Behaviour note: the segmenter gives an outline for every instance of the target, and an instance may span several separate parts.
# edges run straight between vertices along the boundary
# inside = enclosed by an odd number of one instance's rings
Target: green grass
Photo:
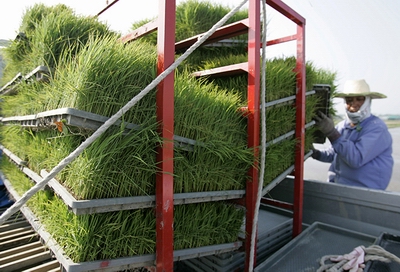
[[[27,204],[39,218],[44,227],[53,237],[73,262],[83,262],[132,256],[146,254],[154,254],[156,239],[155,211],[151,208],[86,215],[76,215],[69,211],[63,202],[47,190],[41,190]],[[244,217],[244,209],[228,203],[220,202],[203,203],[174,206],[174,250],[237,242],[240,232]],[[9,180],[20,196],[34,184],[13,164],[3,156],[0,160],[1,171],[8,177],[13,177]]]
[[[385,120],[385,122],[389,129],[391,128],[395,128],[400,127],[400,120]]]
[[[231,5],[224,5],[213,3],[209,1],[188,0],[177,5],[176,10],[176,41],[181,41],[199,34],[206,32],[221,19],[232,9]],[[246,9],[242,9],[233,15],[225,24],[229,24],[248,17],[248,12]],[[154,18],[150,18],[138,21],[133,23],[131,29],[134,30],[148,22],[154,20]],[[154,44],[158,43],[156,33],[151,33],[151,34],[140,39],[146,40]],[[243,40],[247,36],[243,35],[238,37],[233,37],[233,39],[238,39]]]
[[[18,32],[24,33],[24,37],[13,41],[4,51],[5,58],[7,65],[4,71],[4,79],[6,83],[10,80],[19,72],[23,73],[24,75],[40,65],[44,65],[54,69],[65,59],[64,53],[68,51],[71,58],[84,47],[90,35],[95,35],[101,37],[112,35],[116,38],[116,34],[112,31],[104,24],[100,22],[94,17],[86,17],[76,15],[73,10],[66,6],[61,4],[49,7],[42,4],[36,4],[27,9],[22,18],[22,23]]]

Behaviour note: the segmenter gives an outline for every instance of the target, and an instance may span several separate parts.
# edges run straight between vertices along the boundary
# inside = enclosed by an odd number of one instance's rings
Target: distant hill
[[[9,40],[0,39],[0,47],[4,47],[8,45],[10,42]]]
[[[1,54],[0,55],[0,83],[3,76],[3,70],[5,66],[5,63]]]
[[[5,66],[5,63],[3,58],[1,54],[0,52],[0,82],[3,75],[3,73],[2,72]],[[9,41],[8,40],[0,39],[0,50],[2,46],[3,47],[6,47],[9,43]]]

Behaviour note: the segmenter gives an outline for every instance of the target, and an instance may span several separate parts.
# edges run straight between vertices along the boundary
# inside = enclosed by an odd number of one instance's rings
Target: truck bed
[[[304,180],[304,202],[303,215],[304,231],[267,259],[257,265],[256,271],[315,271],[320,267],[319,260],[326,255],[343,255],[349,253],[356,247],[361,245],[367,247],[373,244],[379,245],[388,251],[396,255],[400,253],[400,223],[400,193],[352,187],[324,182]],[[291,202],[293,194],[293,179],[289,177],[272,190],[269,196],[276,200]],[[387,264],[380,262],[368,262],[365,271],[399,271],[400,264],[394,263]],[[386,270],[391,266],[395,270]]]

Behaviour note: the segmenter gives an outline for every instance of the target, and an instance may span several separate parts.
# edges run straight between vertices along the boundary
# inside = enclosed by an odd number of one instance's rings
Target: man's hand
[[[314,159],[319,160],[319,159],[321,155],[321,154],[320,150],[318,150],[313,147],[311,148],[312,152],[311,157]]]
[[[340,136],[339,132],[335,129],[334,123],[332,119],[327,117],[324,113],[320,112],[319,112],[317,116],[315,116],[316,124],[320,131],[332,142],[339,138]]]

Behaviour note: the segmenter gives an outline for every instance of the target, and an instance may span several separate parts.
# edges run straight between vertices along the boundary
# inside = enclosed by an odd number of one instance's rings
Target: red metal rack
[[[158,87],[157,98],[157,115],[160,122],[160,132],[165,141],[159,148],[160,171],[157,177],[156,186],[156,215],[157,219],[156,232],[157,241],[156,246],[156,271],[173,271],[173,150],[174,118],[174,75],[170,74]],[[248,120],[248,147],[256,147],[260,145],[260,46],[260,0],[249,0],[249,18],[226,26],[213,34],[207,42],[209,43],[246,33],[248,34],[248,63],[244,64],[222,67],[213,72],[230,74],[231,73],[248,72],[248,102],[246,116]],[[296,125],[295,136],[298,142],[295,154],[294,177],[294,205],[285,204],[293,208],[293,236],[300,234],[302,227],[303,189],[304,147],[305,133],[305,94],[306,90],[305,73],[305,19],[283,2],[279,0],[266,0],[267,4],[286,17],[297,25],[297,34],[269,41],[266,45],[272,45],[294,40],[297,41],[296,71],[297,75],[296,112]],[[197,36],[175,44],[175,0],[160,0],[158,21],[149,23],[120,39],[125,43],[158,29],[158,74],[162,72],[173,63],[176,51],[182,51],[197,41]],[[247,271],[250,255],[251,245],[252,224],[256,205],[258,188],[258,171],[255,167],[249,170],[250,177],[246,187],[246,196],[244,202],[247,210],[246,217],[245,262]],[[255,148],[254,156],[258,158],[258,152]]]

